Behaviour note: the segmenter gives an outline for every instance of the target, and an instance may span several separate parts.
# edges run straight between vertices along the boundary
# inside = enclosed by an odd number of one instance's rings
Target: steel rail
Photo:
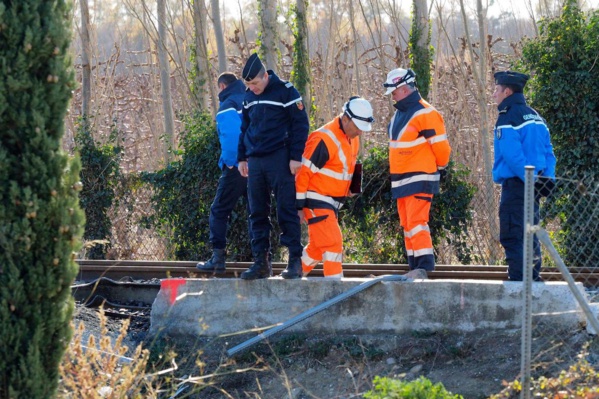
[[[199,272],[195,266],[197,262],[185,261],[159,261],[77,260],[79,266],[78,281],[90,281],[105,277],[117,280],[125,278],[136,280],[145,280],[181,277],[201,277],[236,278],[252,264],[248,262],[227,262],[225,274],[216,276]],[[428,273],[429,279],[486,280],[497,281],[507,280],[507,266],[487,265],[436,265],[435,271]],[[361,264],[345,263],[343,267],[345,277],[356,277],[361,278],[385,275],[401,275],[406,273],[409,269],[407,265],[398,264]],[[599,269],[575,267],[569,269],[575,280],[589,287],[599,286]],[[562,275],[557,268],[544,268],[540,277],[545,281],[564,281]],[[273,272],[275,276],[284,270],[286,263],[276,262],[273,265]],[[310,277],[323,277],[322,268],[317,268],[311,272]]]

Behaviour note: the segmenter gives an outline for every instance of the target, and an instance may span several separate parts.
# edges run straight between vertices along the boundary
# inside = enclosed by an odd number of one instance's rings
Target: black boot
[[[253,265],[247,270],[242,273],[240,277],[245,280],[249,280],[262,279],[267,278],[272,276],[272,267],[268,253],[264,253],[255,257],[255,261]]]
[[[285,279],[297,279],[302,277],[302,268],[301,259],[298,257],[290,258],[287,266],[285,270],[281,273],[281,277]]]
[[[206,262],[200,262],[195,266],[200,272],[209,273],[221,274],[225,273],[226,266],[225,265],[225,261],[226,253],[225,249],[214,249],[212,257]]]

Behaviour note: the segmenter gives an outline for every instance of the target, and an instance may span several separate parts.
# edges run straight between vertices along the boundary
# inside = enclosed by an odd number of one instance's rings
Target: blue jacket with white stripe
[[[221,171],[224,165],[230,167],[237,166],[237,154],[241,123],[242,104],[245,93],[245,86],[241,80],[237,80],[229,85],[219,93],[219,108],[216,117],[216,122],[217,130],[221,147],[221,153],[218,164]]]
[[[268,70],[269,81],[264,91],[259,96],[247,89],[243,103],[243,113],[241,131],[238,150],[238,161],[244,161],[253,156],[264,156],[286,147],[292,160],[301,161],[308,133],[309,125],[308,117],[303,105],[301,96],[291,83],[283,81],[272,71]]]
[[[544,120],[535,110],[528,106],[522,93],[514,93],[503,100],[498,106],[499,113],[494,132],[494,144],[495,158],[493,168],[493,178],[496,183],[501,183],[507,179],[517,177],[524,181],[525,177],[524,166],[529,165],[535,165],[535,175],[541,174],[554,180],[556,161],[550,139],[549,131]]]

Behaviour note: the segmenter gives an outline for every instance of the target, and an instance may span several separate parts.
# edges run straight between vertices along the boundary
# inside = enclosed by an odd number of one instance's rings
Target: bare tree
[[[227,56],[220,14],[220,7],[219,0],[211,0],[212,14],[214,33],[217,46],[219,66],[219,73],[225,72],[227,69]]]
[[[172,152],[168,149],[175,150],[175,140],[174,115],[172,105],[170,77],[170,69],[168,55],[166,47],[166,0],[157,0],[158,41],[158,53],[160,73],[162,100],[162,105],[164,116],[164,132],[166,140],[166,144],[164,154],[164,158],[166,162],[170,161]]]
[[[279,57],[278,44],[277,15],[277,7],[276,0],[259,0],[260,28],[260,38],[261,40],[260,51],[264,58],[267,68],[278,71],[278,61]]]
[[[296,0],[296,18],[294,52],[293,62],[292,81],[302,96],[306,110],[309,111],[311,106],[310,77],[311,70],[308,43],[307,6],[307,0]]]
[[[207,110],[207,105],[206,96],[209,94],[212,104],[216,104],[216,94],[210,80],[210,71],[211,65],[208,54],[207,41],[207,12],[205,6],[204,0],[193,0],[193,16],[195,32],[196,64],[197,75],[195,85],[196,85],[198,105],[200,110]],[[213,114],[215,114],[215,107],[212,107]]]
[[[482,142],[485,173],[485,191],[487,198],[487,203],[492,209],[496,209],[496,201],[494,194],[492,176],[492,171],[491,152],[489,140],[486,85],[487,87],[487,52],[486,27],[485,22],[487,18],[486,13],[486,9],[482,4],[482,0],[477,0],[477,17],[479,28],[479,52],[478,56],[475,54],[473,45],[470,38],[469,27],[464,0],[460,0],[460,6],[465,32],[465,36],[472,66],[472,72],[476,86],[476,97],[480,114],[480,138]],[[498,261],[500,251],[498,246],[499,230],[494,217],[489,220],[489,229],[495,245],[491,245],[491,262]],[[474,64],[478,59],[478,65]]]
[[[372,22],[374,26],[374,32],[369,21],[366,10],[361,1],[357,2],[360,6],[362,14],[371,37],[374,48],[380,61],[381,76],[385,75],[387,70],[386,64],[386,60],[384,56],[383,45],[383,39],[382,35],[384,30],[382,29],[383,24],[380,4],[378,0],[369,0],[371,10]]]
[[[357,94],[361,96],[361,82],[359,70],[358,47],[357,45],[358,41],[358,36],[355,24],[354,2],[353,0],[349,0],[350,22],[351,23],[352,35],[354,44],[353,49],[355,78],[356,82]]]
[[[430,34],[427,0],[413,0],[413,22],[411,30],[410,38],[412,58],[412,67],[415,71],[418,78],[419,90],[424,98],[428,100],[429,96],[430,82],[431,78],[430,73],[430,52],[429,48],[430,42]]]
[[[82,95],[81,113],[83,120],[85,130],[88,128],[88,123],[87,118],[89,118],[91,97],[91,77],[90,52],[91,46],[90,46],[89,23],[90,19],[89,14],[88,0],[80,0],[81,22],[81,32],[80,32],[82,48],[82,89],[81,87]]]

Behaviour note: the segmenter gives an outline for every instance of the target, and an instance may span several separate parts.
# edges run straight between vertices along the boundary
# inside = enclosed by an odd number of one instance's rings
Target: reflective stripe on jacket
[[[302,165],[296,176],[296,208],[327,209],[338,210],[348,194],[359,150],[359,140],[356,138],[350,141],[342,130],[340,117],[336,117],[334,120],[310,134],[308,138],[302,160]]]
[[[396,199],[419,193],[435,194],[439,192],[439,169],[445,168],[449,162],[451,148],[448,142],[443,119],[440,113],[422,98],[416,90],[407,97],[395,104],[396,111],[388,126],[389,140],[389,157],[392,186],[392,197]]]
[[[503,100],[498,106],[499,113],[494,132],[494,150],[495,158],[493,168],[493,178],[496,183],[501,183],[507,179],[517,177],[524,182],[524,165],[535,165],[535,174],[541,174],[546,177],[555,179],[556,160],[550,138],[550,133],[543,118],[533,109],[527,105],[523,93],[514,93]]]
[[[291,83],[280,80],[273,71],[268,70],[269,81],[263,92],[257,95],[249,90],[246,91],[243,106],[243,114],[238,151],[238,161],[244,161],[253,156],[259,157],[268,155],[285,147],[289,152],[291,160],[300,161],[304,148],[309,129],[309,120],[300,95],[296,88]]]
[[[241,123],[242,104],[245,93],[245,86],[240,79],[232,83],[219,93],[219,108],[216,117],[216,122],[217,130],[221,147],[221,153],[218,164],[220,169],[225,165],[229,167],[237,166],[237,154]]]

